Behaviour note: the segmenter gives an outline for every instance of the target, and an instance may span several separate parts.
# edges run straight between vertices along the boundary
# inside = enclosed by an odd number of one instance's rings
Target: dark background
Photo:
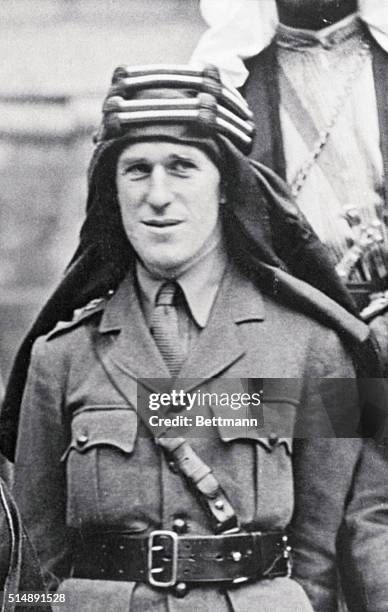
[[[199,13],[198,0],[3,0],[0,4],[0,334],[0,369],[6,379],[18,344],[40,307],[58,280],[75,247],[84,212],[86,192],[86,169],[92,150],[92,134],[98,124],[101,104],[108,87],[113,68],[119,64],[139,64],[151,62],[186,62],[205,27]]]

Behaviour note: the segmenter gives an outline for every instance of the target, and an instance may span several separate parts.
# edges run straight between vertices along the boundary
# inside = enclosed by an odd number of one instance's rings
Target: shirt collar
[[[279,23],[277,27],[276,40],[277,44],[281,47],[299,49],[315,47],[322,47],[325,49],[330,49],[340,44],[353,37],[361,32],[361,21],[358,13],[354,13],[335,23],[319,30],[311,30],[292,27]]]
[[[195,263],[178,278],[174,279],[180,286],[183,292],[192,316],[199,327],[204,328],[207,324],[214,301],[224,273],[227,266],[227,258],[224,246],[221,240],[206,256]],[[153,277],[138,259],[136,265],[136,274],[140,290],[142,304],[145,310],[146,320],[153,310],[157,293],[165,280]]]

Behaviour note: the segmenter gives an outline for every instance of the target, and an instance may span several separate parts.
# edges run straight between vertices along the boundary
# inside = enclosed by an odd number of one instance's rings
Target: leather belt
[[[290,548],[287,537],[284,532],[261,532],[239,533],[208,536],[182,536],[168,530],[156,530],[145,536],[136,536],[123,533],[104,533],[82,541],[83,545],[76,553],[72,576],[82,578],[145,582],[157,587],[171,587],[179,583],[227,583],[238,584],[246,581],[290,575]]]

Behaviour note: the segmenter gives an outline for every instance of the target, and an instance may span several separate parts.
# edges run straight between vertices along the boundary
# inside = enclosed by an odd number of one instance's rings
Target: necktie
[[[170,372],[173,377],[177,376],[185,359],[185,353],[183,347],[183,343],[179,336],[179,332],[177,304],[177,298],[180,291],[179,285],[174,282],[165,282],[160,288],[156,297],[155,306],[151,321],[151,332],[158,348]]]

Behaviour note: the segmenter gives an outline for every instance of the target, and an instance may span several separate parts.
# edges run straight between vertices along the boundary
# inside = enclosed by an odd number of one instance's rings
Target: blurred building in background
[[[84,212],[86,191],[86,169],[92,150],[91,137],[99,122],[101,105],[114,67],[120,63],[137,64],[152,62],[186,62],[205,26],[200,18],[197,0],[4,0],[0,5],[0,181],[0,369],[6,379],[18,344],[45,299],[57,282],[75,247]]]

